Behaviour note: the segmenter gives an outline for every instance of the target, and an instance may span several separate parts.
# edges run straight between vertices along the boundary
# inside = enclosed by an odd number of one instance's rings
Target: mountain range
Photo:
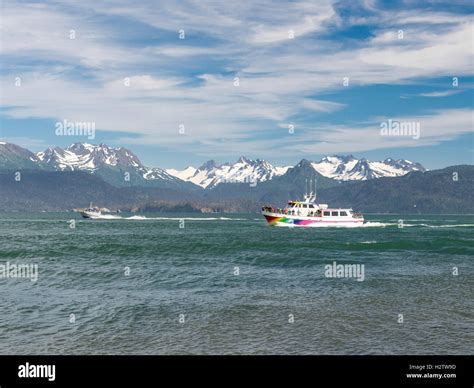
[[[74,143],[64,149],[59,147],[49,148],[44,151],[35,154],[14,144],[0,142],[0,169],[20,168],[40,169],[54,171],[86,171],[100,176],[106,181],[117,186],[139,186],[184,188],[191,189],[190,185],[185,186],[184,181],[206,189],[211,189],[223,183],[244,183],[255,184],[264,182],[285,174],[293,166],[277,167],[265,160],[259,159],[253,160],[242,156],[234,163],[217,164],[212,159],[197,168],[190,166],[183,170],[169,169],[164,169],[156,167],[146,167],[133,152],[123,147],[113,148],[104,144],[96,145],[85,143]],[[310,162],[311,167],[324,177],[345,181],[352,180],[365,180],[386,177],[402,176],[413,171],[426,171],[421,164],[402,159],[396,160],[389,158],[382,161],[370,161],[364,158],[358,159],[352,156],[336,156],[325,156],[318,162]]]
[[[249,212],[258,211],[262,204],[284,205],[288,200],[300,198],[305,191],[309,180],[317,181],[319,199],[336,206],[353,207],[359,211],[382,212],[474,213],[474,166],[454,166],[440,170],[427,171],[420,163],[388,158],[379,162],[347,156],[327,156],[316,162],[305,159],[293,166],[277,167],[264,160],[241,157],[234,163],[217,164],[212,160],[197,168],[189,167],[183,170],[167,169],[144,166],[137,156],[125,148],[83,143],[75,143],[64,149],[58,147],[35,153],[11,143],[0,142],[0,210],[69,210],[73,208],[87,206],[90,202],[113,209],[136,211],[198,211]],[[21,181],[15,181],[13,173],[21,171]],[[453,180],[454,173],[459,174],[459,179]]]
[[[236,163],[225,163],[218,166],[212,159],[198,168],[190,166],[183,170],[167,169],[169,174],[186,181],[192,182],[204,188],[212,188],[221,183],[250,182],[263,182],[286,173],[292,166],[276,167],[267,161],[259,159],[253,160],[241,156]],[[426,171],[421,164],[402,159],[398,160],[388,158],[383,161],[370,161],[364,158],[357,159],[351,155],[347,156],[325,156],[318,162],[311,162],[311,167],[322,176],[339,180],[364,180],[385,177],[401,176],[413,171]]]

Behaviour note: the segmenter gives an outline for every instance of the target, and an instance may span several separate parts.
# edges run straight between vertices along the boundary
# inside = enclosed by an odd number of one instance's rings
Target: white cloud
[[[307,109],[317,111],[328,112],[330,112],[341,109],[346,105],[342,104],[328,101],[316,100],[308,99],[304,99],[302,103],[302,106]]]
[[[462,135],[472,133],[474,125],[474,111],[470,109],[446,109],[419,116],[385,117],[372,118],[372,122],[361,127],[326,125],[320,125],[317,129],[307,128],[300,133],[296,132],[281,144],[282,151],[292,153],[300,152],[310,154],[325,154],[339,152],[354,152],[403,147],[418,147],[436,145],[443,141],[452,140]],[[411,136],[382,136],[380,123],[389,119],[409,123],[420,123],[420,139],[415,139]]]
[[[446,90],[444,91],[439,91],[423,93],[420,93],[419,96],[426,97],[444,97],[454,95],[459,93],[463,91],[461,90]]]
[[[373,47],[363,49],[358,52],[360,62],[373,66],[382,66],[386,68],[392,68],[396,74],[406,73],[406,77],[425,76],[433,76],[467,74],[471,74],[474,57],[472,50],[472,31],[473,25],[470,23],[463,23],[450,30],[441,35],[435,33],[427,35],[425,39],[421,42],[416,42],[413,48],[404,44],[397,47],[392,46],[386,47],[376,47],[375,51]]]
[[[341,20],[331,2],[300,1],[287,3],[269,1],[237,3],[189,1],[185,2],[161,1],[158,5],[146,2],[135,3],[131,7],[127,1],[102,2],[84,1],[59,5],[33,5],[10,1],[4,6],[2,22],[2,52],[8,63],[22,78],[22,87],[14,87],[12,73],[2,77],[2,105],[12,107],[5,114],[16,119],[28,117],[94,121],[98,131],[124,131],[123,141],[144,144],[161,144],[177,149],[188,147],[196,152],[229,152],[233,149],[248,149],[263,154],[271,149],[268,144],[274,133],[281,134],[281,125],[309,110],[321,114],[344,109],[345,105],[324,97],[325,92],[342,90],[342,77],[349,77],[351,85],[392,84],[432,77],[473,75],[472,23],[467,16],[438,12],[381,11],[372,0],[364,3],[372,14],[364,18]],[[417,142],[401,139],[382,139],[374,137],[372,127],[326,125],[324,131],[303,131],[279,144],[277,140],[272,145],[288,152],[344,152],[401,146],[411,147],[436,143],[465,133],[466,111],[450,111],[457,117],[446,134],[428,117],[421,118],[432,134]],[[156,42],[134,46],[124,44],[121,28],[101,21],[101,19],[119,17],[159,29]],[[363,23],[369,20],[378,24],[377,36],[359,41],[347,48],[342,42],[321,37],[327,30],[349,27],[343,23]],[[202,63],[221,61],[220,68],[211,67],[196,74],[194,66],[202,59]],[[176,35],[176,40],[160,41],[161,30]],[[78,64],[84,67],[90,77],[85,79],[75,73]],[[16,66],[25,56],[38,63]],[[178,40],[178,29],[185,29],[186,40]],[[398,28],[404,29],[404,40],[397,39]],[[432,115],[438,119],[444,119],[448,111]],[[447,91],[423,95],[438,98]],[[185,136],[178,133],[179,124],[185,125]],[[69,39],[70,29],[76,30],[76,40]],[[295,31],[295,39],[288,39],[289,29]],[[234,86],[234,76],[239,76],[239,87]],[[130,86],[123,85],[126,77],[130,78]]]

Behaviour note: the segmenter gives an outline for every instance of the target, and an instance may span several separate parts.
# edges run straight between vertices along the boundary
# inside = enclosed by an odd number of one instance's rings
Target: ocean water
[[[0,354],[474,354],[474,216],[425,216],[367,216],[369,227],[349,229],[337,228],[294,229],[269,227],[259,214],[222,215],[170,214],[119,215],[100,220],[84,220],[74,213],[0,213],[0,264],[38,264],[38,279],[0,277]],[[364,264],[364,279],[326,277],[326,264]],[[404,228],[398,228],[398,219],[404,219]],[[70,227],[70,219],[75,219],[75,228]]]

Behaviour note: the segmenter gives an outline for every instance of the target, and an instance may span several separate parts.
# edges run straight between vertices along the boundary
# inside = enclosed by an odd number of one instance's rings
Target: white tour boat
[[[262,213],[266,219],[269,225],[275,226],[298,227],[357,227],[363,225],[364,221],[363,215],[355,212],[350,208],[329,208],[327,204],[317,204],[315,191],[305,195],[303,201],[289,201],[287,206],[283,209],[266,206],[262,206]]]

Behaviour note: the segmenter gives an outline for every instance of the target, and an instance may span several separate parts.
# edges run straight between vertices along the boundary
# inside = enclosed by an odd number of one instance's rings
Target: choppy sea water
[[[110,216],[102,220],[84,220],[74,213],[0,213],[0,264],[38,264],[38,280],[0,277],[0,354],[474,354],[474,216],[392,216],[366,216],[370,226],[362,228],[270,228],[258,214],[238,215],[155,214]],[[325,277],[325,265],[336,264],[364,264],[364,280]],[[75,219],[75,228],[70,227],[70,219]],[[403,219],[403,228],[398,227],[398,219]]]

